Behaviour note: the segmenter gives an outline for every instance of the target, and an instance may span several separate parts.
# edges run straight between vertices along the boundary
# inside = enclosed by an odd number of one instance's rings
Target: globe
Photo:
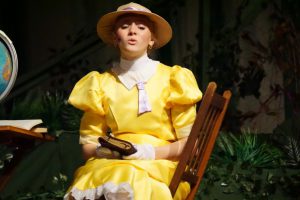
[[[11,59],[9,53],[3,43],[0,43],[0,70],[1,74],[0,79],[0,93],[3,93],[7,87],[8,85],[8,83],[11,77],[12,71],[12,64]]]
[[[0,30],[0,81],[0,101],[4,99],[8,94],[12,88],[14,84],[16,78],[17,72],[17,57],[15,49],[12,43],[8,37]]]

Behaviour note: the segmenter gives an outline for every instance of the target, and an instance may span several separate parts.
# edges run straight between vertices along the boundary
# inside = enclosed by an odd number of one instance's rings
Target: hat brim
[[[155,50],[163,46],[169,42],[172,36],[172,29],[170,25],[165,19],[158,15],[154,13],[150,13],[142,11],[116,11],[107,14],[101,17],[97,24],[97,31],[98,35],[102,40],[105,43],[113,45],[114,41],[113,36],[114,26],[116,21],[119,16],[126,14],[133,14],[142,15],[148,17],[154,24],[154,33],[153,33],[157,42],[154,46]]]

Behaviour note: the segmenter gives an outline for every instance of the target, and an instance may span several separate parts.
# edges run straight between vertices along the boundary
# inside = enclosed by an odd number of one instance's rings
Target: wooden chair
[[[184,149],[179,160],[178,165],[175,171],[174,175],[172,179],[169,187],[173,196],[174,196],[180,182],[185,181],[189,182],[191,186],[191,191],[187,199],[189,200],[194,199],[198,189],[209,159],[213,149],[214,145],[216,139],[224,117],[231,95],[231,91],[225,91],[222,96],[216,93],[216,83],[210,82],[205,93],[198,111],[195,122],[193,126]]]

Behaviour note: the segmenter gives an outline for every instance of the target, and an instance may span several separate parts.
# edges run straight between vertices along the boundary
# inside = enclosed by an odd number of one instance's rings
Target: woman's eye
[[[125,29],[129,27],[129,25],[127,24],[123,24],[121,27],[121,29]]]
[[[145,30],[147,28],[144,26],[139,26],[137,27],[141,30]]]

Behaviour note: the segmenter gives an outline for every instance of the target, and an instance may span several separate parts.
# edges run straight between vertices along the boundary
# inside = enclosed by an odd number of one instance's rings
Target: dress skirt
[[[82,167],[78,168],[75,174],[73,183],[70,187],[65,196],[64,199],[72,199],[71,196],[76,200],[87,199],[97,199],[103,196],[109,200],[113,199],[118,200],[126,199],[143,200],[166,200],[173,199],[168,186],[169,185],[175,170],[177,162],[166,160],[122,160],[102,159],[90,158]],[[190,185],[186,182],[182,182],[180,185],[174,198],[178,200],[185,199],[190,191]]]

